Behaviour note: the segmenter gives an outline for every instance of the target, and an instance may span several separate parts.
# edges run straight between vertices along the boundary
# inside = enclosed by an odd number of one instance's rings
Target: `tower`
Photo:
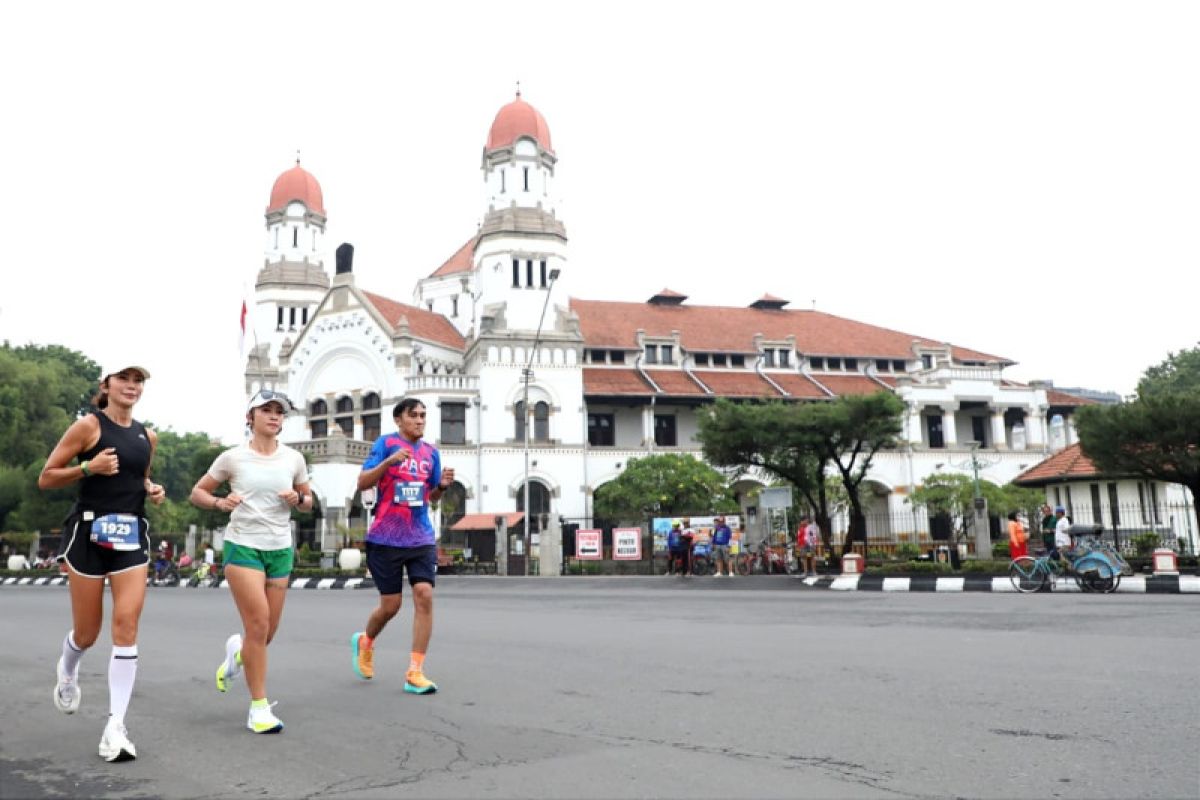
[[[281,350],[287,352],[300,329],[305,326],[331,283],[322,259],[326,220],[321,188],[315,177],[301,167],[298,157],[295,165],[278,176],[272,188],[265,215],[266,225],[265,260],[255,282],[255,309],[254,320],[256,347],[251,361],[258,361],[248,369],[247,380],[266,379],[278,366]]]
[[[553,150],[549,128],[542,114],[522,99],[519,90],[514,100],[499,110],[490,129],[482,156],[484,212],[474,251],[474,288],[485,306],[503,306],[504,326],[511,330],[535,330],[556,270],[566,278],[566,234],[564,224],[557,218],[554,180],[557,158]]]

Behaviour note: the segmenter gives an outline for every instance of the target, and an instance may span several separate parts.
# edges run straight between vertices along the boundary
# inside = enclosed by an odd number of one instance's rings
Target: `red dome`
[[[298,160],[294,167],[282,173],[275,182],[272,189],[267,213],[283,209],[291,201],[301,201],[311,211],[324,216],[323,197],[321,188],[315,177],[301,167]]]
[[[544,117],[532,106],[524,101],[518,94],[515,100],[501,108],[497,114],[489,132],[486,149],[492,150],[513,145],[521,137],[531,137],[545,150],[553,153],[549,129]]]

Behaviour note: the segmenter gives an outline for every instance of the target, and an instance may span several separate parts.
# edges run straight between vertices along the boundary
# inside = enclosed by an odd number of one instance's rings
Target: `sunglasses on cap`
[[[285,413],[293,410],[293,405],[290,400],[285,394],[271,390],[260,390],[253,395],[248,405],[248,410],[261,407],[271,402],[277,402],[282,406]]]

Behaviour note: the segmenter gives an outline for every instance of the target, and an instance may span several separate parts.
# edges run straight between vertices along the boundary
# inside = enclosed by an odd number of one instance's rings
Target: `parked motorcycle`
[[[178,568],[173,562],[162,559],[154,561],[153,570],[149,581],[151,586],[178,586],[181,580]]]
[[[189,580],[188,585],[192,587],[199,587],[203,588],[217,586],[218,577],[213,566],[205,562],[199,562]]]

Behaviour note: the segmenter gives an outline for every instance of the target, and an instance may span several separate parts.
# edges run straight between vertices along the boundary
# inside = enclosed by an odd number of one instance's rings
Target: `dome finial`
[[[521,94],[520,86],[520,82],[518,79],[516,82],[516,97],[520,98]]]
[[[300,151],[298,148],[296,151],[296,166],[299,166],[301,162],[300,157]]]

